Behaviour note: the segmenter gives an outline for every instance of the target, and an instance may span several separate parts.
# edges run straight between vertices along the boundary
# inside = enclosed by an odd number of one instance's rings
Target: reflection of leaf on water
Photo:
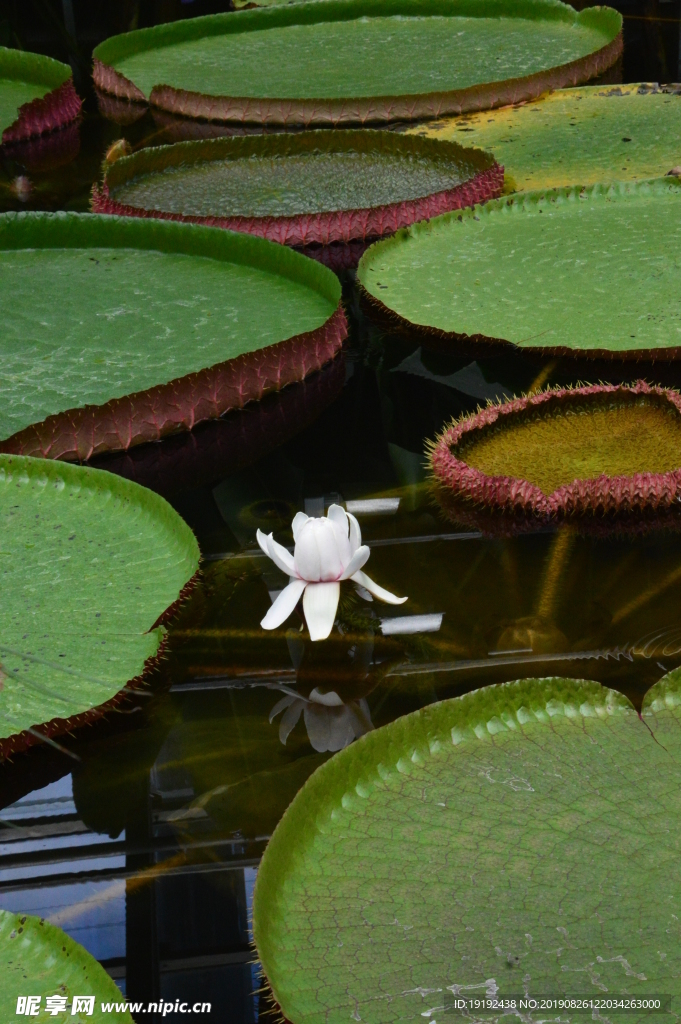
[[[192,814],[199,810],[204,810],[221,834],[241,834],[248,840],[269,837],[286,808],[312,772],[326,760],[326,755],[318,753],[299,758],[284,766],[271,770],[263,770],[215,787],[166,820],[181,830],[184,820],[191,820]]]

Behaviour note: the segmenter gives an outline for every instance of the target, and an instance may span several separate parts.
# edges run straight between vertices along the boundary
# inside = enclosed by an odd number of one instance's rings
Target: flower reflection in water
[[[293,556],[286,548],[274,541],[272,534],[266,535],[257,530],[257,540],[262,550],[289,578],[289,584],[279,595],[261,622],[263,629],[276,629],[290,616],[302,595],[304,614],[312,641],[321,640],[329,636],[334,623],[340,595],[340,582],[350,579],[358,585],[360,595],[365,597],[364,591],[389,604],[402,604],[407,598],[399,598],[378,585],[361,570],[370,556],[369,547],[361,544],[361,532],[356,518],[338,505],[332,503],[326,517],[311,518],[299,511],[291,522],[295,546]]]
[[[283,710],[279,728],[279,738],[284,745],[289,735],[298,722],[302,713],[309,740],[314,750],[321,752],[341,750],[373,728],[368,705],[364,698],[351,699],[344,703],[334,690],[321,694],[316,687],[310,692],[309,699],[289,691],[273,708],[269,717],[270,723]]]

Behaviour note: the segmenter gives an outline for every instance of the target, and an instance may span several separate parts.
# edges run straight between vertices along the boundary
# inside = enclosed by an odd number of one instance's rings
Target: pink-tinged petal
[[[409,599],[406,597],[400,598],[376,584],[373,580],[360,570],[354,573],[352,577],[353,581],[357,583],[368,591],[374,596],[385,603],[396,605],[402,604]]]
[[[297,541],[302,526],[308,521],[309,517],[303,512],[297,512],[292,521],[292,531],[294,542]]]
[[[284,547],[273,539],[273,535],[271,534],[266,537],[267,543],[267,549],[269,556],[276,565],[286,574],[291,577],[297,576],[294,563],[294,559],[290,552]]]
[[[351,552],[354,553],[361,544],[361,531],[356,517],[351,513],[346,513],[349,521],[349,540]]]
[[[322,582],[324,583],[308,584],[304,594],[303,603],[303,608],[311,640],[314,641],[326,639],[329,635],[333,626],[340,595],[340,584],[336,582]]]
[[[278,701],[272,709],[269,715],[269,722],[272,723],[273,719],[283,710],[290,706],[297,698],[287,694]]]
[[[269,552],[267,546],[267,536],[259,529],[257,529],[256,534],[256,538],[259,545],[263,553],[269,557]]]
[[[321,562],[319,550],[316,540],[317,520],[311,517],[300,529],[296,542],[294,556],[294,562],[297,574],[302,578],[310,582],[318,582],[321,577]]]
[[[365,565],[370,555],[370,550],[368,546],[361,546],[356,550],[341,577],[342,581],[351,577]]]
[[[282,744],[286,744],[289,735],[297,723],[306,703],[302,700],[295,700],[291,706],[285,711],[280,722],[279,734],[279,738]]]
[[[306,586],[305,580],[291,579],[287,587],[277,597],[260,624],[263,629],[274,629],[281,625],[290,615],[294,610]]]

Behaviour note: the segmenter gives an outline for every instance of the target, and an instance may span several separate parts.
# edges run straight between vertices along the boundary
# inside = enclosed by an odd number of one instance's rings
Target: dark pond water
[[[681,663],[681,533],[659,532],[640,538],[586,538],[564,531],[494,541],[446,519],[430,497],[423,468],[424,444],[451,416],[541,383],[641,377],[680,387],[681,370],[656,366],[625,370],[505,358],[478,362],[423,350],[416,339],[387,336],[361,312],[352,279],[344,287],[353,332],[343,357],[307,382],[189,435],[99,462],[164,494],[195,531],[204,554],[202,581],[172,628],[169,653],[148,695],[132,701],[106,721],[60,741],[61,749],[38,747],[0,768],[0,907],[43,915],[60,925],[98,958],[130,998],[212,1001],[211,1020],[254,1024],[267,1008],[250,940],[250,905],[260,856],[282,812],[313,769],[358,734],[435,701],[505,680],[550,674],[598,680],[625,693],[636,703],[660,676]],[[295,615],[284,632],[265,634],[258,625],[283,579],[254,543],[258,526],[290,546],[290,520],[298,509],[317,515],[332,501],[352,503],[372,552],[368,570],[381,584],[410,598],[400,610],[343,595],[337,630],[326,644],[306,643]],[[137,147],[181,138],[183,126],[157,124],[149,113],[125,126],[90,112],[78,127],[31,155],[2,152],[1,208],[85,210],[105,151],[121,135]],[[667,68],[679,32],[678,5],[659,5],[657,22],[630,20],[624,66],[627,79],[680,77]],[[328,708],[308,698],[317,687],[337,692],[343,705]],[[20,198],[13,183],[19,174],[31,179],[31,191]]]

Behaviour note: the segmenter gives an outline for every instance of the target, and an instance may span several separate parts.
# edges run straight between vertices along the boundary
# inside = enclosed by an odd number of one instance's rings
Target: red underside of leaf
[[[614,40],[597,51],[570,63],[525,77],[453,91],[412,96],[329,100],[291,100],[209,96],[161,85],[153,86],[149,101],[151,105],[181,116],[226,122],[291,125],[314,125],[364,124],[437,117],[487,109],[531,100],[548,90],[581,84],[607,70],[621,54],[623,46],[621,31]],[[96,87],[124,99],[140,101],[145,99],[140,90],[130,81],[112,68],[95,60],[93,74]]]
[[[125,453],[103,456],[94,463],[96,467],[130,479],[166,497],[194,488],[210,484],[253,463],[303,430],[338,396],[345,382],[345,361],[341,354],[331,364],[302,382],[289,385],[283,390],[215,422],[204,424],[191,432],[167,439],[161,444],[139,446]]]
[[[149,210],[120,203],[110,197],[107,183],[93,190],[92,209],[96,213],[149,217],[200,224],[248,233],[291,246],[327,245],[339,242],[362,241],[379,238],[421,220],[429,219],[443,213],[484,202],[501,194],[504,181],[504,168],[496,164],[454,188],[438,192],[418,199],[369,208],[278,217],[203,217]]]
[[[97,406],[85,406],[47,417],[40,423],[25,428],[0,444],[0,452],[83,462],[104,451],[121,451],[144,442],[157,440],[174,433],[191,429],[200,422],[218,418],[229,410],[243,408],[247,403],[304,378],[319,369],[335,357],[347,335],[347,321],[341,305],[320,328],[162,385]]]
[[[67,125],[52,132],[23,141],[3,144],[3,153],[9,159],[22,165],[29,174],[48,172],[68,164],[77,157],[80,150],[80,125],[76,122],[72,122]]]
[[[577,480],[547,495],[529,481],[502,476],[489,476],[459,459],[453,454],[459,441],[467,434],[495,423],[502,417],[514,415],[543,404],[585,396],[623,393],[660,396],[681,412],[681,395],[675,391],[651,386],[640,380],[633,386],[613,385],[588,386],[571,390],[557,389],[490,407],[449,427],[438,439],[431,453],[431,463],[438,499],[448,513],[458,521],[473,525],[488,533],[509,534],[525,530],[535,530],[562,521],[573,521],[581,528],[598,531],[619,525],[624,529],[637,531],[660,525],[669,525],[677,514],[681,498],[681,469],[662,474],[643,473],[628,477],[610,477],[604,474],[595,479]]]
[[[113,68],[95,59],[93,66],[93,78],[96,88],[124,100],[137,103],[142,103],[146,105],[147,101],[144,93],[128,79]]]
[[[2,133],[2,144],[24,141],[54,130],[61,127],[74,120],[80,113],[82,102],[75,90],[73,81],[70,77],[63,85],[39,98],[22,105],[19,109],[17,120]]]
[[[130,691],[144,686],[165,657],[168,635],[164,635],[157,653],[146,661],[142,673],[128,683],[109,700],[84,712],[65,719],[56,718],[46,723],[37,724],[32,727],[33,733],[25,731],[0,739],[0,763],[15,754],[23,752],[35,744],[40,743],[40,736],[50,739],[73,731],[84,726],[93,724],[131,697]],[[200,570],[183,587],[177,599],[159,618],[152,628],[162,625],[167,625],[190,596],[199,581]]]

